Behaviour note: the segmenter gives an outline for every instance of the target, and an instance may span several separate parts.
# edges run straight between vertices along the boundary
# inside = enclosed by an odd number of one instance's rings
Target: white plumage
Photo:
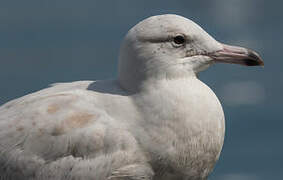
[[[118,180],[139,180],[143,179],[166,180],[183,180],[206,179],[218,159],[224,141],[224,115],[220,104],[217,98],[210,88],[196,78],[197,73],[215,62],[226,62],[250,65],[262,65],[263,63],[257,54],[250,50],[224,45],[216,41],[197,25],[188,19],[175,15],[161,15],[151,17],[141,22],[130,30],[126,36],[121,48],[119,62],[119,73],[117,79],[101,81],[84,81],[58,84],[43,90],[28,95],[4,104],[0,109],[0,179],[7,180],[24,180],[28,179],[41,180],[48,179]]]

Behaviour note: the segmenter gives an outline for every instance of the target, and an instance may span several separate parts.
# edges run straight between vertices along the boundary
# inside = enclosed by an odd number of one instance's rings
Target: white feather
[[[185,57],[187,51],[192,47],[196,51],[211,51],[220,48],[218,43],[197,25],[191,21],[182,17],[174,15],[162,15],[149,18],[140,23],[129,31],[122,46],[119,61],[119,75],[117,80],[95,81],[82,81],[70,83],[60,83],[48,88],[12,101],[4,105],[0,109],[0,179],[8,180],[13,179],[41,179],[90,179],[95,180],[112,179],[130,179],[134,180],[149,179],[161,180],[174,179],[205,179],[212,170],[219,156],[222,147],[224,136],[224,115],[220,104],[214,93],[204,84],[197,79],[196,74],[208,66],[211,59],[204,56]],[[191,38],[186,47],[182,49],[177,49],[168,41],[158,41],[177,33],[182,33]]]

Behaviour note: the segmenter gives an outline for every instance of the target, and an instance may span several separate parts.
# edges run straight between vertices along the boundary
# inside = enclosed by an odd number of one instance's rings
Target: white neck
[[[222,147],[224,136],[224,115],[220,104],[217,98],[211,89],[195,77],[192,76],[188,78],[165,79],[154,82],[148,82],[144,83],[142,91],[133,97],[139,111],[143,116],[143,121],[140,122],[146,133],[136,135],[140,138],[142,146],[150,152],[155,151],[160,152],[164,152],[164,158],[161,154],[161,159],[168,161],[168,164],[178,164],[180,159],[188,159],[188,162],[175,167],[177,172],[193,174],[195,169],[207,169],[207,174],[211,169],[218,158],[220,152]],[[191,153],[182,153],[188,149]],[[151,147],[161,147],[157,150]],[[193,165],[193,168],[187,164]],[[146,138],[147,134],[150,139]]]

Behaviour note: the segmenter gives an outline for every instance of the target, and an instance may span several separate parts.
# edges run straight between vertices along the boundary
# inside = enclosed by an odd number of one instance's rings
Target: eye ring
[[[180,46],[184,44],[185,44],[186,40],[185,36],[181,34],[178,34],[174,36],[173,39],[174,44],[178,45],[176,46]]]

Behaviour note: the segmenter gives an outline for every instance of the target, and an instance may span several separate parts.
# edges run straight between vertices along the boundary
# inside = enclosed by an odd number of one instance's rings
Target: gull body
[[[260,65],[264,64],[255,52],[243,48],[224,45],[215,40],[195,23],[181,16],[168,14],[150,17],[139,23],[128,32],[122,44],[119,59],[119,70],[118,79],[98,81],[82,81],[56,84],[50,87],[9,102],[0,107],[0,179],[8,180],[21,179],[52,179],[133,180],[149,179],[158,180],[205,180],[213,168],[219,157],[223,144],[225,128],[223,111],[220,103],[213,91],[197,78],[197,73],[205,69],[216,62],[235,63],[249,65]]]

